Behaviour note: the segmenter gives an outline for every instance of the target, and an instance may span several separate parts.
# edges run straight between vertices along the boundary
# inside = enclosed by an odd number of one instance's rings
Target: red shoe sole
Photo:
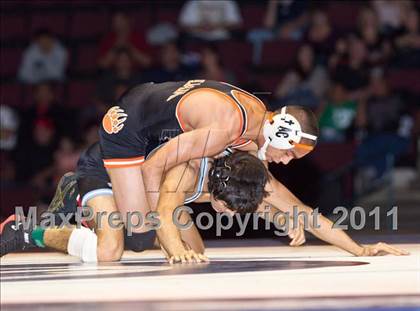
[[[0,224],[0,233],[4,232],[3,231],[4,226],[9,222],[14,221],[16,221],[16,216],[17,215],[13,214],[11,215],[4,221]]]

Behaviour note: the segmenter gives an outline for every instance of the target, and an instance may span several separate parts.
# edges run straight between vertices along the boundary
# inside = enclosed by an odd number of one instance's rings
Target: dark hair
[[[37,29],[33,35],[34,39],[38,39],[45,36],[50,37],[54,37],[53,33],[47,28],[39,28],[41,29]]]
[[[209,171],[209,180],[208,184],[209,192],[213,195],[216,200],[221,200],[226,202],[228,208],[241,214],[255,212],[259,205],[268,194],[265,190],[265,186],[268,180],[268,173],[262,162],[257,158],[246,152],[236,152],[223,158],[215,159],[212,167]]]
[[[306,107],[295,105],[287,105],[286,112],[290,114],[298,120],[301,126],[302,131],[309,134],[314,135],[318,137],[319,135],[318,119],[312,111],[312,110]],[[317,141],[310,140],[312,139],[302,138],[303,143],[315,146]],[[281,113],[281,109],[275,111],[276,115]]]

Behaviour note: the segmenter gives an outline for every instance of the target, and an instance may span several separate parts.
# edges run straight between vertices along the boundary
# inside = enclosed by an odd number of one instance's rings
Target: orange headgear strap
[[[297,148],[303,149],[308,151],[312,151],[314,148],[315,147],[307,144],[298,143],[291,141],[290,140],[290,144],[291,144]]]
[[[270,124],[273,124],[274,123],[274,119],[273,118],[275,114],[274,112],[270,112],[268,116],[268,120]]]

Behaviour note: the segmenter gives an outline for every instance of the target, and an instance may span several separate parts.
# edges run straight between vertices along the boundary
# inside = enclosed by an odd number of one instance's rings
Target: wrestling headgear
[[[317,136],[306,133],[301,130],[301,126],[298,120],[293,115],[286,113],[286,106],[281,109],[280,114],[270,116],[266,121],[263,128],[263,133],[265,140],[264,146],[258,150],[258,158],[261,160],[266,160],[265,154],[269,145],[277,149],[288,150],[297,147],[312,151],[313,146],[305,144],[301,144],[300,142],[302,138],[306,138],[315,141],[317,140]]]

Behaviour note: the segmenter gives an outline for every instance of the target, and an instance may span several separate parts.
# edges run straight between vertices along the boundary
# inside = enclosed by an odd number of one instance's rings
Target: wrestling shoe
[[[23,229],[23,223],[16,221],[16,216],[11,214],[0,226],[0,255],[1,257],[11,252],[23,250],[25,247],[25,233]]]
[[[72,172],[68,172],[61,178],[59,182],[54,196],[48,208],[48,212],[57,213],[61,213],[65,214],[70,213],[77,213],[77,197],[79,193],[78,188],[77,179],[77,175]],[[60,225],[57,222],[56,225]]]

